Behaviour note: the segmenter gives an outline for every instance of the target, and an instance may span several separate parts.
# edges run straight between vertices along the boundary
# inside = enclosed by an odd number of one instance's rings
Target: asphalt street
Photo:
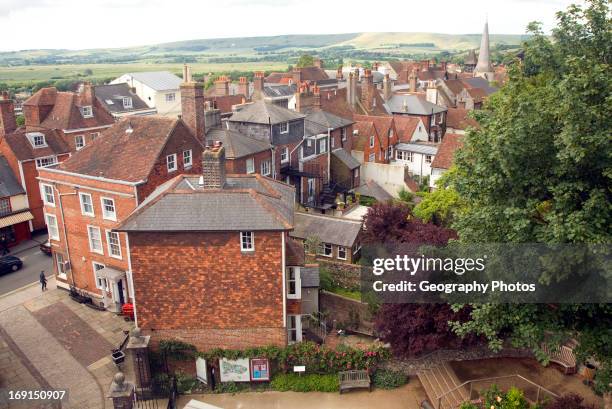
[[[52,262],[52,257],[48,256],[41,252],[38,246],[15,253],[9,254],[20,258],[23,262],[23,266],[20,270],[0,276],[0,295],[5,294],[29,284],[39,281],[39,275],[41,270],[45,271],[47,276],[53,275]]]

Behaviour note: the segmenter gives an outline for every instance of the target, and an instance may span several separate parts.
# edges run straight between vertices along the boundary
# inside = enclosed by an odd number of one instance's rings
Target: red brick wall
[[[246,163],[247,159],[252,158],[254,159],[255,173],[261,174],[261,163],[266,160],[271,160],[272,156],[271,150],[260,152],[250,156],[236,159],[226,160],[226,174],[246,174]],[[276,168],[278,174],[279,172],[279,168]]]
[[[76,152],[76,139],[75,139],[77,135],[81,135],[84,137],[85,145],[86,146],[92,143],[94,139],[93,140],[92,133],[101,133],[97,137],[101,137],[103,132],[109,127],[100,127],[93,129],[88,129],[87,131],[66,133],[60,132],[64,140],[70,148],[70,152]]]
[[[129,233],[138,322],[140,327],[164,337],[186,337],[200,348],[206,349],[212,345],[230,347],[234,344],[249,346],[284,343],[283,298],[281,255],[281,232],[255,232],[255,253],[241,254],[238,232],[220,233]]]

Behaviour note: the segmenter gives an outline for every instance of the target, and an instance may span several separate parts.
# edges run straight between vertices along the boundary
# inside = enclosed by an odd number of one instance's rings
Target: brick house
[[[441,141],[446,131],[446,116],[447,108],[438,105],[427,100],[426,95],[408,94],[404,93],[402,94],[393,94],[385,102],[385,107],[388,114],[396,116],[402,115],[405,116],[417,117],[421,119],[429,136],[429,140],[436,143]]]
[[[132,297],[133,293],[129,287],[129,258],[126,235],[112,231],[119,224],[160,185],[178,174],[201,171],[201,144],[182,120],[156,116],[134,116],[124,118],[104,132],[104,136],[96,140],[57,166],[40,169],[38,179],[44,202],[44,214],[47,224],[53,253],[54,265],[58,286],[65,288],[73,286],[84,290],[109,309],[115,311]]]
[[[29,221],[33,219],[33,214],[29,211],[27,197],[25,191],[17,179],[5,158],[0,155],[0,249],[5,246],[10,247],[19,244],[20,242],[31,238],[31,231],[29,225]]]
[[[353,135],[353,154],[360,162],[364,163],[368,162],[373,163],[383,163],[388,164],[394,155],[394,148],[399,141],[397,130],[392,116],[355,115],[354,118],[357,121],[354,127],[355,131]]]
[[[293,227],[294,187],[259,175],[225,175],[225,148],[218,142],[203,152],[203,174],[199,176],[180,175],[160,187],[115,230],[128,236],[138,326],[155,341],[169,338],[182,340],[193,344],[200,350],[207,350],[221,346],[228,348],[242,348],[267,345],[280,345],[302,340],[301,313],[301,273],[303,256],[296,254],[302,248],[290,242],[288,234]],[[180,247],[180,253],[171,250]]]
[[[273,146],[268,142],[253,138],[233,130],[218,128],[211,128],[206,134],[206,139],[209,144],[215,141],[221,142],[225,149],[226,161],[225,159],[226,172],[230,174],[251,174],[256,173],[270,177],[272,176],[272,154]]]

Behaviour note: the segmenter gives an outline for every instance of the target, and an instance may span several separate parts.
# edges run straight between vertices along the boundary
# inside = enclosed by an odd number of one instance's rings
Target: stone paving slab
[[[112,345],[105,339],[101,337],[82,319],[78,316],[63,303],[59,302],[31,313],[41,325],[46,328],[53,337],[80,363],[85,367],[111,354]]]
[[[67,389],[69,393],[68,401],[62,403],[62,409],[105,409],[105,399],[101,389],[93,375],[76,360],[30,313],[25,307],[19,306],[0,313],[0,325],[30,363],[42,376],[53,389]]]

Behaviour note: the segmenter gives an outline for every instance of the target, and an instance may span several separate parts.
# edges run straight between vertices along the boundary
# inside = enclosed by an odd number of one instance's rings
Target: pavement
[[[47,240],[47,233],[34,235],[31,240],[24,241],[12,248],[9,254],[20,258],[23,262],[23,266],[20,270],[0,276],[0,296],[19,289],[29,284],[38,283],[40,271],[45,270],[48,277],[53,275],[52,261],[52,257],[46,255],[40,251],[39,245]]]
[[[68,398],[60,403],[46,404],[31,402],[9,402],[0,397],[0,409],[26,408],[30,409],[112,409],[112,403],[106,396],[113,376],[119,369],[114,365],[110,356],[111,349],[119,345],[125,335],[124,331],[133,329],[133,324],[110,312],[95,310],[71,300],[66,291],[57,288],[52,276],[48,283],[48,291],[42,292],[37,282],[0,296],[0,390],[13,390],[34,389],[38,390],[63,389],[68,391]],[[134,379],[128,358],[122,369],[128,380]]]

